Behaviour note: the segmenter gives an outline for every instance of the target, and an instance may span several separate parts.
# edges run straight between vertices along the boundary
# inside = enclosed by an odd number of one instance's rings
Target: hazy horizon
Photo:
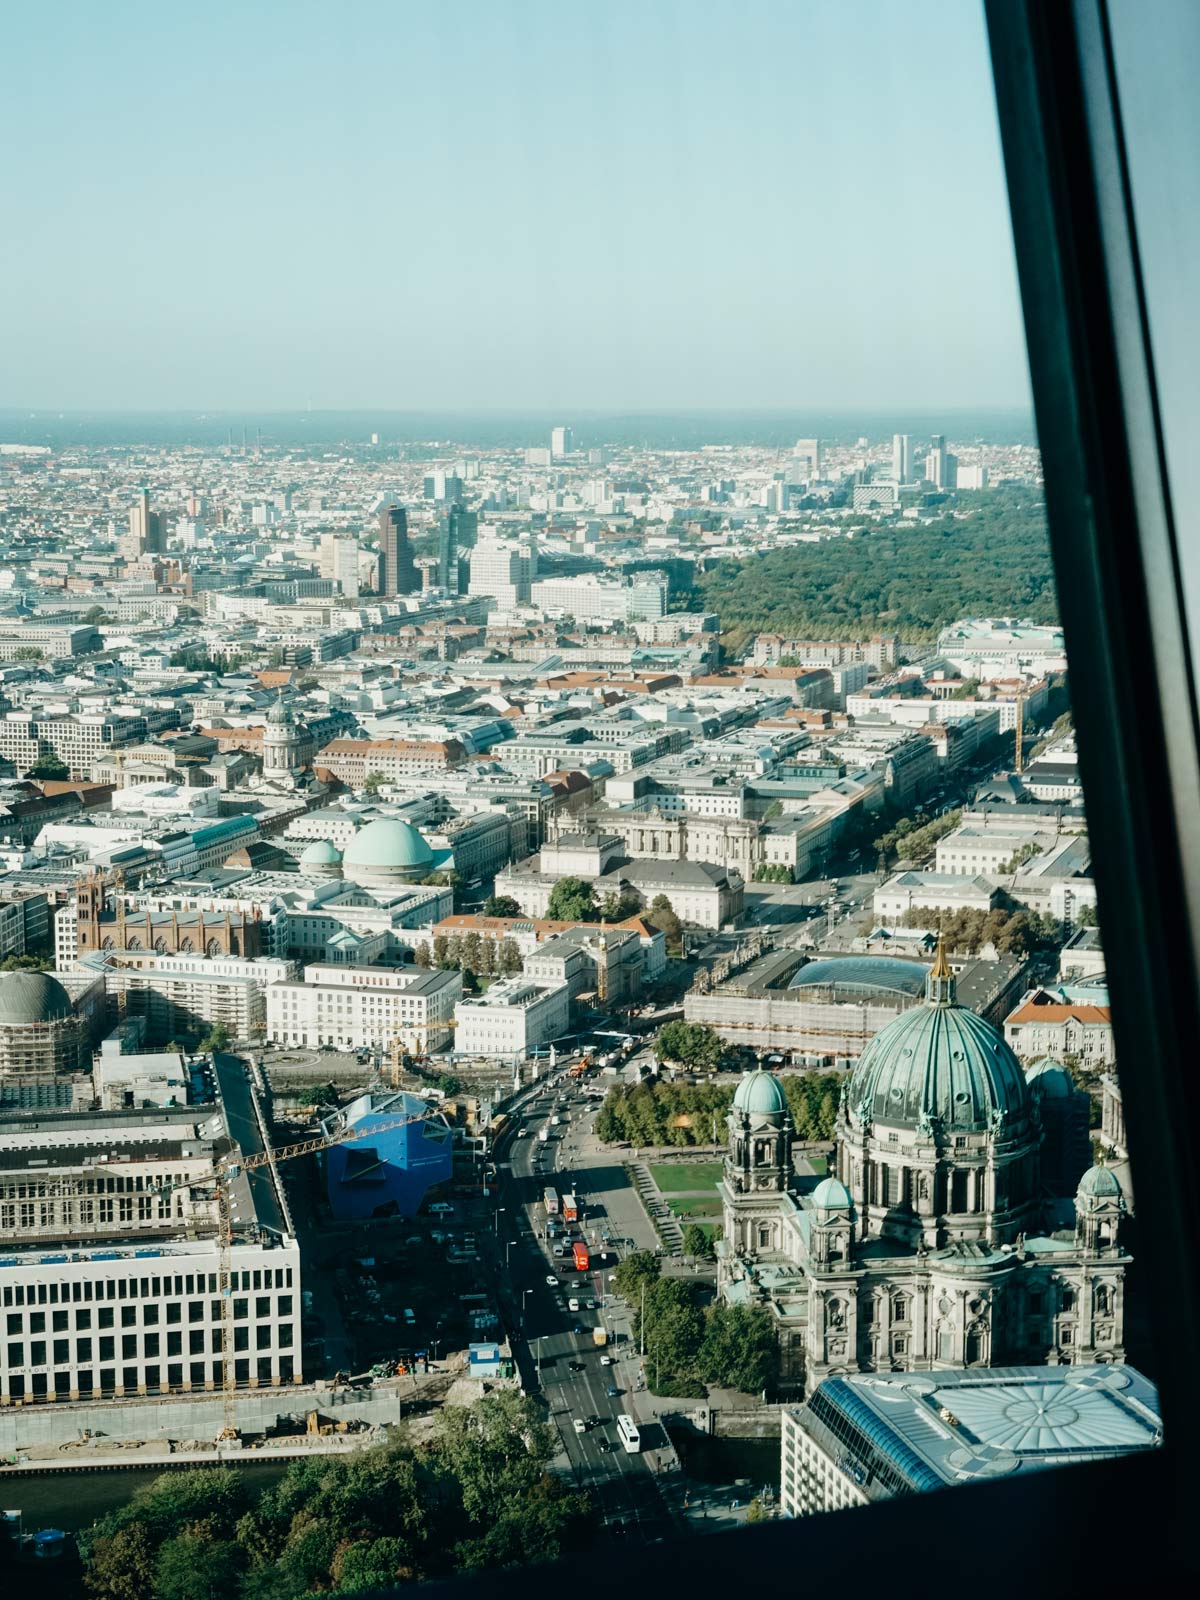
[[[785,448],[800,437],[817,436],[829,443],[852,443],[861,435],[877,442],[898,431],[918,438],[937,431],[960,441],[1002,444],[1036,444],[1033,416],[1029,406],[924,409],[836,408],[599,408],[550,411],[526,408],[386,409],[365,407],[324,411],[173,408],[0,408],[0,444],[49,444],[54,447],[224,446],[230,433],[240,448],[243,431],[252,448],[260,430],[265,448],[292,448],[328,443],[367,447],[372,433],[380,434],[380,449],[423,444],[485,449],[546,444],[552,427],[562,423],[572,427],[578,449],[601,444],[693,449],[707,443]]]

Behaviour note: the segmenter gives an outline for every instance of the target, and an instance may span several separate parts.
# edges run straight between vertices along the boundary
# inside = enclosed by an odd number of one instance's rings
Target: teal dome
[[[343,855],[343,865],[349,875],[357,869],[377,876],[408,877],[431,870],[434,859],[433,851],[420,833],[412,824],[400,818],[385,817],[374,820],[361,829],[348,844]]]
[[[342,853],[330,840],[314,840],[303,850],[298,863],[303,867],[324,867],[337,866],[342,863]]]
[[[810,1197],[815,1208],[825,1210],[851,1210],[853,1204],[851,1195],[846,1187],[836,1177],[826,1177],[814,1189]]]
[[[1094,1165],[1086,1171],[1080,1181],[1078,1192],[1078,1196],[1096,1200],[1122,1199],[1123,1195],[1120,1183],[1113,1171],[1104,1165]]]
[[[939,1118],[943,1129],[961,1132],[986,1130],[998,1113],[1010,1121],[1028,1116],[1029,1094],[1018,1060],[997,1029],[965,1007],[950,1003],[925,1003],[902,1013],[881,1029],[864,1050],[850,1080],[849,1103],[861,1118],[890,1126],[916,1128],[929,1119]]]
[[[781,1083],[772,1074],[760,1069],[748,1074],[743,1078],[736,1091],[733,1102],[733,1109],[751,1114],[767,1116],[785,1114],[787,1110],[787,1102]]]
[[[1038,1089],[1045,1099],[1066,1099],[1070,1097],[1074,1087],[1069,1074],[1063,1064],[1051,1057],[1045,1057],[1034,1063],[1025,1071],[1027,1085],[1032,1089]]]

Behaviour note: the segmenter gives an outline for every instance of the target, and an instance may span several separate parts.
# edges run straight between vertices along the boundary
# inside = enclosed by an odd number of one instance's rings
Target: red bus
[[[573,1252],[575,1269],[580,1272],[587,1272],[589,1268],[589,1256],[586,1244],[581,1241],[576,1241],[573,1246]]]

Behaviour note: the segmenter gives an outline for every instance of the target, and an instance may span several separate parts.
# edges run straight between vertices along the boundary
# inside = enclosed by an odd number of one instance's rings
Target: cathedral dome
[[[787,1114],[787,1102],[782,1086],[777,1078],[761,1069],[744,1076],[736,1091],[733,1100],[733,1109],[747,1114],[769,1116]]]
[[[370,822],[358,832],[346,847],[343,858],[344,871],[348,877],[379,881],[392,880],[409,881],[430,871],[434,861],[433,851],[417,829],[403,818],[383,817]]]
[[[810,1198],[814,1207],[821,1210],[851,1210],[853,1206],[852,1198],[847,1188],[835,1177],[826,1177],[813,1190]]]
[[[936,1117],[946,1131],[981,1131],[997,1118],[1025,1118],[1029,1108],[1029,1094],[1018,1060],[997,1029],[970,1010],[953,1003],[927,1003],[906,1011],[882,1028],[865,1049],[850,1080],[849,1104],[861,1118],[896,1127],[917,1127]]]
[[[71,999],[63,985],[54,977],[42,971],[18,971],[0,974],[0,1027],[21,1026],[66,1020],[73,1015]]]
[[[1123,1192],[1119,1180],[1111,1169],[1102,1165],[1094,1165],[1086,1171],[1080,1181],[1077,1197],[1093,1201],[1119,1200],[1123,1198]]]

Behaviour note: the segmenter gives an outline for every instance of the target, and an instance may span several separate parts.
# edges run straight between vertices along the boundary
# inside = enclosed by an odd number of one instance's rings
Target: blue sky
[[[0,66],[0,205],[0,406],[112,408],[943,407],[1028,404],[1026,368],[981,7],[961,0],[502,0],[176,1],[6,0]]]

